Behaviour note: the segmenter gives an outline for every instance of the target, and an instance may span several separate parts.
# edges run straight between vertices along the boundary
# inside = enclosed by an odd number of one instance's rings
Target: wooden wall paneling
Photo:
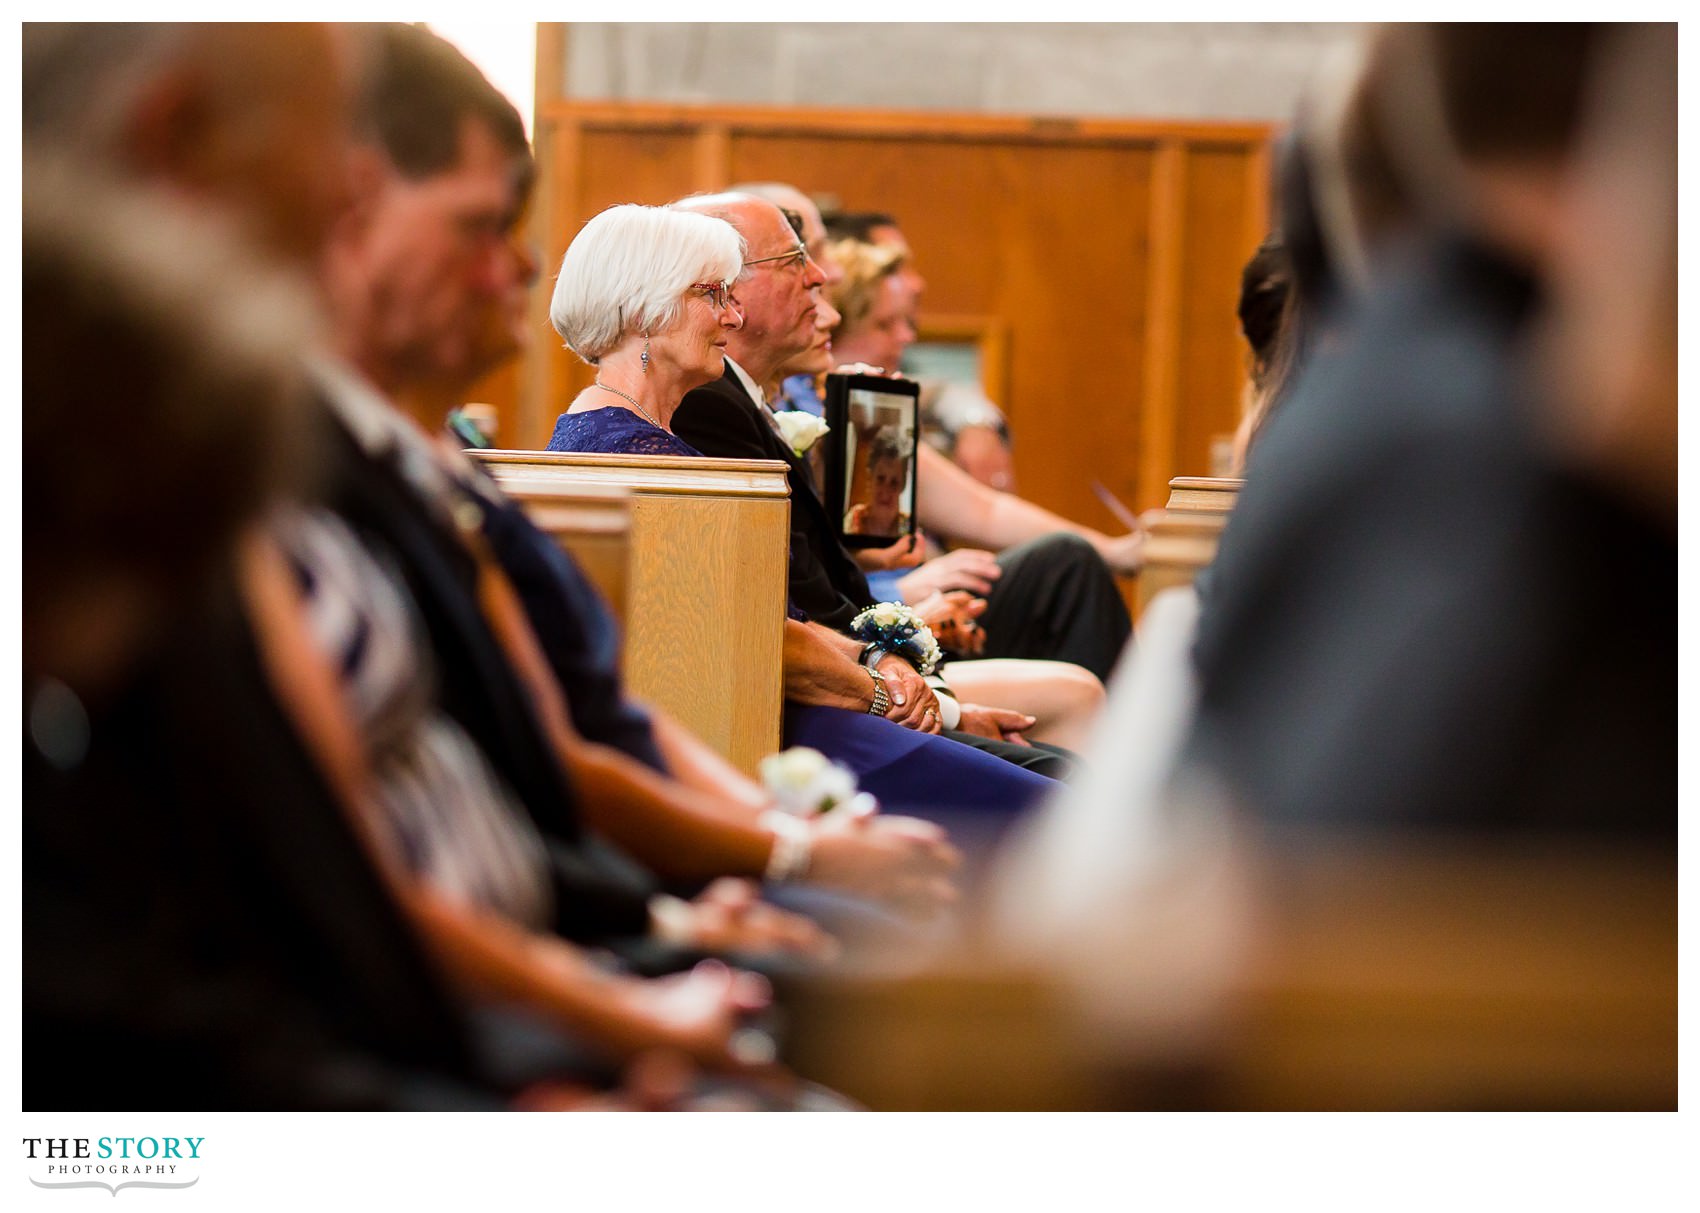
[[[693,130],[705,121],[725,122],[736,133],[810,138],[850,138],[861,136],[888,140],[991,141],[1032,144],[1081,143],[1129,145],[1175,138],[1189,143],[1233,145],[1267,139],[1271,127],[1264,122],[1073,117],[1036,117],[1027,115],[797,106],[734,105],[636,101],[556,100],[545,106],[552,113],[576,115],[591,126],[678,131]]]
[[[569,29],[566,22],[537,22],[535,29],[534,114],[540,118],[549,106],[566,95],[566,75]]]
[[[625,201],[659,205],[692,191],[692,160],[696,147],[694,137],[686,131],[610,130],[575,121],[562,125],[562,153],[549,168],[557,187],[557,202],[547,229],[539,234],[539,244],[544,250],[544,286],[552,292],[555,274],[571,240],[588,220],[608,207]],[[573,397],[594,380],[594,371],[564,346],[547,321],[546,292],[542,319],[543,347],[541,356],[546,368],[522,447],[537,449],[545,446],[556,419]]]
[[[531,240],[540,263],[539,278],[531,297],[530,345],[525,356],[526,366],[511,439],[505,439],[513,449],[540,449],[545,445],[559,411],[565,385],[578,359],[564,348],[548,319],[549,302],[565,245],[562,234],[581,208],[578,196],[579,163],[582,158],[582,132],[577,122],[545,111],[540,104],[536,126],[537,181],[532,207]],[[543,62],[539,61],[540,89]]]
[[[1200,147],[1188,152],[1184,206],[1186,218],[1179,318],[1173,475],[1202,476],[1210,474],[1212,440],[1231,436],[1237,423],[1246,375],[1245,348],[1238,331],[1236,311],[1241,270],[1257,244],[1248,240],[1248,214],[1258,209],[1256,196],[1247,196],[1246,150],[1238,148]]]
[[[712,122],[704,124],[696,133],[693,160],[694,169],[690,192],[713,192],[721,189],[732,180],[730,176],[731,156],[731,133],[725,123]]]
[[[1023,495],[1090,525],[1113,527],[1114,520],[1092,490],[1092,481],[1101,481],[1123,499],[1132,499],[1144,437],[1140,429],[1141,379],[1147,356],[1140,339],[1149,315],[1139,287],[1148,274],[1148,252],[1142,228],[1150,205],[1152,158],[1145,149],[1060,145],[995,149],[1003,195],[989,249],[996,269],[992,309],[1008,318],[1011,334],[1010,386],[1005,406],[1010,418],[1017,485]]]
[[[1141,406],[1144,441],[1140,462],[1139,490],[1133,507],[1139,512],[1162,504],[1174,465],[1183,262],[1185,245],[1186,149],[1178,139],[1166,139],[1158,145],[1154,164],[1149,228],[1150,268],[1147,283],[1147,321],[1145,329],[1145,358]]]

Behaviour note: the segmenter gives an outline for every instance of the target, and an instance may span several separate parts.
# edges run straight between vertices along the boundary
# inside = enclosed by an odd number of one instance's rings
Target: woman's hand
[[[947,840],[942,827],[915,818],[874,816],[853,817],[830,813],[816,821],[809,880],[819,884],[864,896],[919,916],[928,916],[957,901],[958,893],[949,876],[960,864],[961,856]]]
[[[1163,518],[1165,510],[1156,509],[1144,511],[1138,518],[1139,528],[1119,536],[1097,536],[1090,541],[1113,573],[1128,576],[1137,574],[1143,566],[1145,545],[1151,527]]]
[[[924,555],[924,549],[917,535],[910,534],[885,547],[855,550],[854,557],[858,565],[865,571],[888,571],[899,568],[914,567],[922,562]]]
[[[977,620],[987,607],[986,599],[972,597],[963,590],[933,595],[915,606],[916,611],[926,623],[940,646],[965,656],[976,656],[984,650],[986,637]]]
[[[718,960],[704,960],[687,973],[631,982],[629,990],[630,1009],[651,1038],[651,1046],[676,1049],[701,1064],[716,1069],[765,1069],[772,1059],[744,1056],[735,1042],[741,1016],[765,1009],[771,1003],[771,988],[766,979],[757,974],[733,970]]]
[[[703,949],[720,952],[783,952],[820,960],[834,960],[840,951],[837,942],[808,918],[779,909],[761,901],[753,883],[729,876],[715,881],[690,903],[693,913],[689,942]]]
[[[961,589],[980,596],[988,594],[1003,572],[992,552],[974,548],[962,548],[925,562],[898,580],[898,586],[904,601],[913,605],[937,593]]]
[[[905,727],[936,734],[941,729],[935,693],[918,672],[903,657],[887,653],[875,664],[885,679],[890,700],[885,717]]]
[[[1030,745],[1023,733],[1037,722],[1035,717],[1018,712],[969,704],[961,704],[961,719],[958,725],[960,730],[991,739],[1006,741],[1021,745]]]

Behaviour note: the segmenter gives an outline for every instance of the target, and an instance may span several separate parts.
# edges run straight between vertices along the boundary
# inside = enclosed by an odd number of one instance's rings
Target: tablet
[[[826,504],[838,523],[840,540],[849,548],[885,547],[916,530],[914,506],[917,474],[918,410],[919,385],[915,381],[873,375],[832,373],[826,377],[825,417],[831,429],[826,438]]]

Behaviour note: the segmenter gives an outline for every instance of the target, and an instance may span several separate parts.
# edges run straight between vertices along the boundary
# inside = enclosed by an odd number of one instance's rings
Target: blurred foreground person
[[[1425,200],[1426,239],[1380,260],[1371,293],[1342,320],[1338,349],[1309,363],[1261,439],[1252,477],[1223,537],[1195,653],[1203,684],[1196,756],[1222,772],[1250,808],[1276,822],[1587,830],[1671,837],[1675,818],[1675,534],[1554,461],[1537,440],[1552,402],[1522,361],[1555,254],[1561,179],[1573,163],[1584,81],[1605,31],[1589,26],[1457,26],[1395,31],[1385,102],[1413,195]]]
[[[1418,210],[1397,217],[1406,240],[1364,240],[1359,268],[1343,257],[1328,341],[1315,347],[1260,441],[1199,619],[1191,590],[1159,594],[1141,621],[1140,645],[1118,673],[1089,771],[1007,852],[994,969],[1004,985],[1048,973],[1072,1034],[1059,1056],[1102,1107],[1674,1109],[1677,1097],[1677,952],[1674,467],[1675,27],[1462,27],[1384,32],[1376,84],[1387,87],[1386,138]],[[1615,298],[1616,341],[1598,341],[1602,294]]]
[[[262,511],[302,470],[300,345],[314,336],[313,308],[299,288],[258,265],[224,232],[136,189],[26,156],[24,183],[24,657],[26,712],[23,852],[25,1104],[32,1108],[465,1106],[491,1100],[473,1081],[469,1045],[446,988],[401,919],[272,693],[263,647],[247,623],[253,586],[247,571]]]

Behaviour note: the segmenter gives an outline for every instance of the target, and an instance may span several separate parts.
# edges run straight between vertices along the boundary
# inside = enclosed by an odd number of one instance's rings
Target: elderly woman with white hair
[[[547,449],[685,455],[698,453],[671,434],[667,424],[688,390],[722,377],[727,333],[742,326],[743,318],[730,289],[743,264],[742,240],[730,225],[702,214],[627,204],[604,211],[586,224],[565,255],[551,306],[551,321],[571,349],[597,370],[596,379],[562,414]]]
[[[624,204],[600,213],[579,232],[565,254],[551,304],[551,322],[572,350],[597,369],[597,377],[560,416],[548,450],[695,456],[700,453],[669,430],[669,423],[687,391],[723,376],[726,335],[744,322],[732,288],[744,268],[742,239],[728,223],[697,212]],[[889,807],[897,805],[985,840],[987,825],[1002,822],[1056,788],[1055,782],[939,734],[932,691],[920,679],[883,685],[872,695],[859,643],[812,623],[793,609],[784,626],[785,742],[819,750],[855,771],[861,786]],[[997,717],[1012,732],[1033,723],[1016,712]]]

